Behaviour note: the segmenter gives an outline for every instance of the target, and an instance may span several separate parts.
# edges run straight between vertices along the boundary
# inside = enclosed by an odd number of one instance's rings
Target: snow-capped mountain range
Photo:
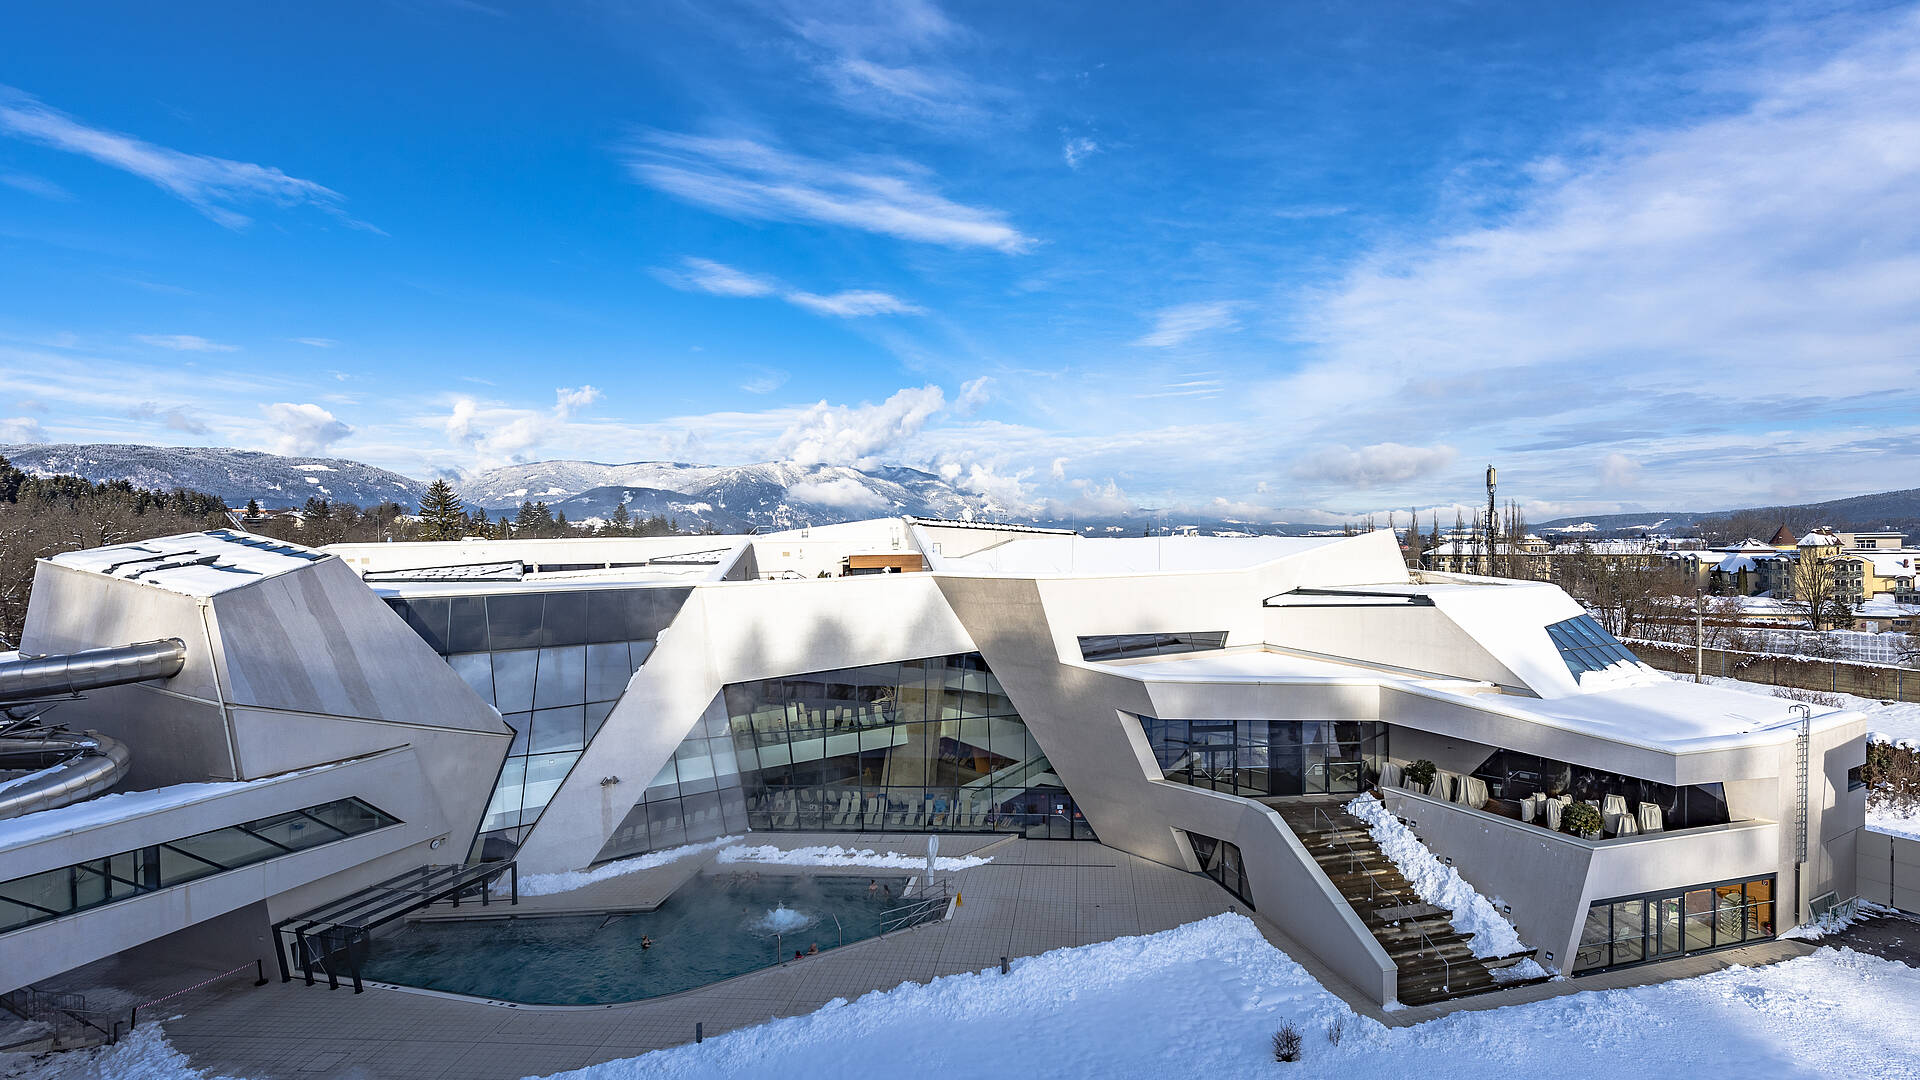
[[[231,507],[242,508],[250,498],[266,507],[298,507],[312,496],[369,507],[391,500],[413,511],[428,485],[402,475],[345,459],[294,457],[226,448],[174,447],[122,444],[41,444],[37,445],[0,445],[0,454],[22,471],[37,475],[78,475],[94,482],[124,480],[140,488],[166,490],[185,488],[219,496]]]
[[[799,527],[885,515],[908,515],[945,518],[1004,519],[1011,511],[986,497],[961,491],[934,474],[899,466],[860,471],[849,466],[771,462],[737,466],[715,466],[668,462],[603,463],[565,460],[506,466],[483,472],[456,486],[464,501],[495,511],[513,510],[526,501],[540,501],[574,521],[606,518],[624,501],[631,516],[666,515],[682,527],[711,526],[727,531]]]

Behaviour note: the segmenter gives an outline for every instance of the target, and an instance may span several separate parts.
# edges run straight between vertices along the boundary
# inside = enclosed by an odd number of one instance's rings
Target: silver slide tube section
[[[123,742],[91,732],[79,735],[57,733],[34,738],[0,740],[0,767],[6,766],[11,758],[67,755],[67,760],[12,782],[0,781],[0,820],[71,804],[104,792],[118,782],[130,768],[131,754]]]
[[[187,651],[183,640],[176,638],[131,645],[85,650],[69,654],[16,659],[0,663],[0,703],[78,693],[85,690],[147,680],[173,677],[183,668]]]

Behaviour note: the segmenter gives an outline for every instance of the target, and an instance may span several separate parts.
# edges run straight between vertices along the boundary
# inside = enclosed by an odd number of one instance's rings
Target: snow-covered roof
[[[210,596],[310,565],[329,556],[316,551],[258,535],[225,529],[191,533],[58,554],[48,560],[61,566],[140,582],[190,596]]]
[[[1912,577],[1920,566],[1920,555],[1910,552],[1892,552],[1878,553],[1866,551],[1846,551],[1836,558],[1864,560],[1872,564],[1874,576],[1886,578]]]
[[[1796,702],[1763,694],[1663,677],[1657,681],[1550,699],[1500,702],[1569,730],[1621,742],[1678,752],[1720,749],[1754,742],[1756,735],[1768,735],[1767,741],[1790,737],[1799,717],[1791,711]],[[1823,710],[1815,706],[1814,727],[1823,728],[1861,718],[1859,713]]]
[[[1722,573],[1733,574],[1745,571],[1753,571],[1757,569],[1757,564],[1754,558],[1736,554],[1729,554],[1723,558],[1716,564],[1715,569]]]
[[[1802,537],[1798,542],[1798,547],[1824,547],[1828,546],[1839,547],[1841,542],[1837,535],[1829,531],[1823,530],[1815,530]]]
[[[1090,538],[1068,533],[1064,535],[1024,536],[973,553],[957,556],[930,554],[931,569],[961,572],[1030,576],[1073,574],[1116,574],[1161,571],[1198,571],[1243,569],[1341,542],[1347,538],[1250,537],[1236,538],[1181,536],[1125,538]]]

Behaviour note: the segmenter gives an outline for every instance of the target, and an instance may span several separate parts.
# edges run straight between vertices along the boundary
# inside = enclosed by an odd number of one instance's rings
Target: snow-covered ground
[[[1457,931],[1471,936],[1471,950],[1475,957],[1505,956],[1528,949],[1510,922],[1452,867],[1441,863],[1413,832],[1372,795],[1360,795],[1345,806],[1347,812],[1369,824],[1371,836],[1424,901],[1453,910],[1452,924]],[[1523,977],[1534,977],[1546,973],[1528,960],[1525,964],[1534,966]]]
[[[590,870],[528,875],[519,878],[519,891],[522,896],[541,896],[568,892],[603,881],[641,871],[660,867],[684,857],[731,844],[743,838],[739,834],[706,842],[650,852],[633,858],[607,863]],[[495,892],[504,893],[506,885],[496,883]]]
[[[683,1046],[558,1074],[574,1080],[707,1080],[777,1076],[876,1077],[910,1073],[960,1080],[1003,1080],[1011,1076],[1133,1077],[1451,1077],[1660,1078],[1708,1075],[1913,1080],[1920,1072],[1911,1034],[1920,1028],[1920,970],[1836,948],[1761,969],[1734,968],[1689,980],[1569,995],[1494,1010],[1461,1012],[1419,1026],[1391,1029],[1355,1014],[1264,938],[1246,916],[1227,914],[1167,931],[1015,960],[1009,976],[992,969],[903,986]],[[52,1058],[44,1067],[0,1055],[0,1075],[55,1080],[107,1077],[153,1080],[199,1079],[149,1026],[116,1048]],[[1304,1034],[1303,1060],[1284,1067],[1271,1060],[1270,1037],[1288,1021]],[[1337,1046],[1326,1035],[1333,1021],[1345,1023]]]
[[[838,846],[814,846],[784,849],[774,845],[735,845],[722,850],[715,861],[722,863],[749,863],[825,867],[865,867],[895,869],[913,869],[926,867],[925,855],[883,853],[870,849],[851,849]],[[992,862],[992,857],[963,856],[959,857],[936,857],[935,869],[941,871],[958,871]]]

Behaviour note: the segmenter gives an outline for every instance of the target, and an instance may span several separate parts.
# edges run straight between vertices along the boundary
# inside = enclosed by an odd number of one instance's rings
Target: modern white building
[[[1498,898],[1543,965],[1576,974],[1764,939],[1854,892],[1866,721],[1858,714],[1673,680],[1640,664],[1555,586],[1406,569],[1391,533],[1325,538],[1091,538],[1031,528],[909,519],[884,519],[768,535],[348,545],[315,552],[235,532],[192,534],[59,556],[39,568],[23,652],[53,654],[177,638],[186,655],[176,674],[92,690],[46,717],[123,743],[132,755],[121,793],[0,820],[0,991],[216,919],[229,937],[260,940],[274,922],[426,864],[515,862],[521,872],[561,871],[744,831],[1000,833],[1103,844],[1214,878],[1375,1001],[1410,998],[1392,922],[1355,905],[1316,852],[1315,811],[1372,789],[1483,894]],[[1586,837],[1550,827],[1590,800],[1604,824]]]

